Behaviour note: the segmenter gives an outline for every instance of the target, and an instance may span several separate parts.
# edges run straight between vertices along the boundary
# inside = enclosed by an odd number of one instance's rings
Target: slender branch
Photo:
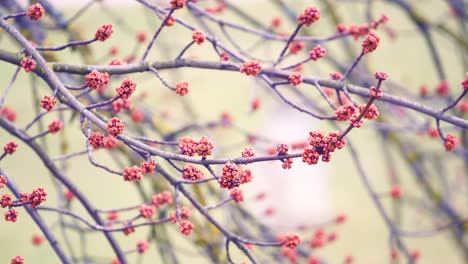
[[[166,16],[164,20],[163,19],[159,27],[153,36],[144,53],[140,60],[140,62],[144,62],[150,51],[156,39],[162,30],[165,26],[167,22],[168,21],[175,10],[173,9],[172,8]]]
[[[21,69],[21,67],[18,67],[14,73],[13,76],[8,85],[5,89],[0,98],[0,109],[1,109],[11,88],[14,82],[15,82],[18,75]]]
[[[185,52],[196,42],[192,41],[190,43],[186,45],[175,59],[176,61],[181,59],[182,57],[185,53]]]
[[[275,66],[280,63],[284,56],[289,46],[298,33],[301,28],[302,28],[302,24],[298,24],[286,43],[286,44],[281,51],[280,55],[278,57],[274,63],[273,66]]]
[[[34,209],[29,206],[24,206],[25,209],[39,228],[42,232],[56,254],[61,261],[61,262],[65,264],[72,263],[67,256],[63,250],[60,244],[52,232],[47,225],[43,218],[37,213],[35,209]],[[5,171],[0,168],[0,175],[6,176],[7,182],[7,186],[15,196],[17,199],[21,199],[21,192],[18,188],[13,180],[13,178],[8,175]]]
[[[64,50],[64,49],[78,46],[82,46],[87,45],[96,41],[98,41],[97,40],[96,36],[95,38],[89,40],[81,41],[73,41],[63,45],[54,47],[36,47],[35,49],[38,51],[57,51]]]

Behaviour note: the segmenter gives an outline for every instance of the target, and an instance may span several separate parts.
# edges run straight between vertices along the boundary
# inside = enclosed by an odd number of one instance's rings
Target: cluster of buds
[[[309,147],[305,148],[302,157],[302,161],[310,165],[317,164],[321,156],[322,162],[329,162],[331,158],[331,154],[337,149],[341,149],[345,146],[346,142],[346,138],[340,138],[340,132],[336,131],[329,132],[327,136],[322,131],[311,131],[309,139]]]
[[[206,38],[206,37],[204,33],[200,31],[193,31],[192,36],[192,38],[193,42],[198,44],[199,45],[203,44]]]
[[[375,20],[370,23],[368,23],[360,25],[353,25],[347,26],[343,24],[339,24],[337,27],[337,31],[340,33],[346,33],[352,35],[356,40],[360,37],[366,36],[370,31],[372,29],[376,29],[381,25],[387,22],[388,21],[388,17],[382,14],[379,18]]]
[[[455,148],[457,143],[457,139],[454,135],[450,134],[448,134],[445,139],[444,144],[444,148],[445,146],[446,151],[451,151]]]
[[[113,25],[111,24],[103,24],[105,25],[101,25],[97,30],[95,34],[95,38],[99,41],[103,42],[108,39],[112,35],[113,31]]]
[[[24,264],[24,258],[20,256],[16,256],[11,260],[11,264]]]
[[[186,96],[184,95],[188,94],[189,90],[189,86],[188,82],[181,82],[177,84],[176,85],[176,93],[182,96]]]
[[[7,180],[5,176],[1,175],[0,176],[0,189],[4,188],[6,185],[8,181]]]
[[[115,117],[110,119],[109,120],[107,124],[107,130],[109,134],[115,137],[116,137],[121,134],[122,134],[125,127],[125,126],[121,120]]]
[[[5,208],[12,205],[13,201],[12,198],[10,194],[3,194],[0,199],[0,206],[3,208]]]
[[[337,72],[331,72],[330,75],[331,79],[334,80],[341,80],[343,76],[342,75],[341,73]]]
[[[379,36],[371,32],[370,32],[365,39],[362,44],[362,50],[364,54],[366,54],[372,52],[376,50],[379,44],[380,40]]]
[[[346,121],[350,119],[352,115],[356,114],[358,110],[353,104],[347,103],[349,104],[345,104],[338,108],[335,112],[335,119],[338,121]]]
[[[240,202],[244,201],[244,199],[242,190],[238,189],[233,189],[230,193],[230,195],[231,199],[237,203],[241,203]]]
[[[289,259],[290,263],[297,263],[298,261],[298,254],[295,250],[298,245],[300,244],[301,240],[299,236],[293,233],[291,234],[285,235],[281,235],[278,237],[278,241],[282,243],[280,254]]]
[[[184,7],[186,3],[186,0],[170,0],[170,2],[171,8],[176,9],[180,9]]]
[[[179,226],[179,231],[180,229],[181,234],[186,235],[190,235],[193,231],[193,224],[191,222],[187,221],[182,221]]]
[[[312,60],[316,61],[321,58],[325,57],[327,53],[326,49],[320,45],[316,45],[311,51],[310,49],[309,55]]]
[[[148,241],[144,240],[140,240],[142,241],[138,241],[136,247],[137,252],[141,254],[145,253],[149,248],[149,244]]]
[[[164,15],[162,18],[167,22],[164,24],[168,27],[169,27],[173,26],[176,22],[176,17],[172,15],[169,17],[167,18],[167,17],[167,15]],[[168,19],[166,20],[166,19],[166,18]]]
[[[154,173],[156,166],[156,162],[155,160],[151,160],[146,162],[141,163],[140,167],[143,173],[151,174]]]
[[[126,167],[122,175],[125,181],[133,182],[137,182],[140,181],[143,177],[142,171],[140,167],[136,166],[132,166],[134,167]]]
[[[242,184],[246,183],[251,182],[253,178],[252,173],[253,172],[249,169],[241,169],[240,172],[240,180]]]
[[[208,156],[212,154],[214,148],[214,144],[212,143],[210,139],[205,136],[203,136],[198,140],[188,137],[184,137],[180,138],[179,143],[179,147],[183,155],[192,156],[196,154],[200,156],[204,157]]]
[[[140,216],[146,219],[150,219],[151,218],[155,215],[156,211],[156,209],[153,204],[148,205],[144,204],[145,205],[141,205],[138,210],[139,210]]]
[[[367,119],[377,119],[379,115],[379,112],[377,107],[373,104],[371,104],[365,113],[363,117]],[[365,109],[366,104],[365,106],[364,104],[359,106],[359,111],[362,113]]]
[[[93,148],[94,149],[98,149],[102,147],[106,148],[107,149],[111,149],[115,148],[118,144],[118,140],[114,137],[113,136],[109,136],[105,137],[103,133],[96,131],[90,134],[88,138],[89,142],[89,143]]]
[[[204,174],[202,170],[195,166],[190,164],[184,166],[182,174],[183,179],[190,180],[188,181],[193,181],[200,180],[204,178]]]
[[[292,85],[296,86],[302,83],[303,82],[303,78],[300,72],[293,72],[289,75],[288,80]]]
[[[44,110],[50,111],[54,108],[57,102],[54,96],[47,96],[47,95],[43,97],[43,98],[40,102],[40,104],[41,108],[46,109]]]
[[[26,17],[27,16],[32,20],[38,21],[36,20],[38,20],[44,15],[45,11],[41,4],[37,3],[29,7],[26,13]]]
[[[63,125],[63,123],[59,120],[55,120],[51,122],[48,127],[48,131],[53,134],[57,133],[58,132],[62,129]]]
[[[95,70],[94,70],[85,76],[85,82],[86,86],[92,89],[96,89],[102,93],[110,81],[110,77],[108,73],[106,72],[102,73]]]
[[[191,217],[192,213],[188,207],[182,207],[179,211],[180,220],[187,220]],[[171,223],[175,223],[174,224],[178,222],[177,213],[174,211],[170,213]]]
[[[300,25],[310,26],[311,25],[315,22],[320,19],[320,10],[316,7],[307,7],[299,16],[298,14],[297,21],[298,21]]]
[[[158,208],[166,204],[170,205],[171,204],[173,203],[173,198],[171,192],[167,191],[164,191],[162,192],[152,196],[152,204],[157,208]]]
[[[366,111],[366,104],[356,107],[352,104],[345,104],[338,108],[335,112],[335,117],[337,121],[345,121],[350,120],[351,124],[355,127],[359,127],[362,125],[363,121],[361,118],[358,123],[358,117],[365,111],[362,118],[369,119],[377,119],[379,115],[378,108],[373,104],[370,105]]]
[[[119,113],[121,110],[126,109],[128,109],[127,110],[131,108],[131,104],[129,100],[121,99],[117,99],[119,100],[115,100],[112,104],[112,108],[115,113]]]
[[[35,70],[36,68],[36,62],[32,59],[27,58],[23,58],[20,64],[21,66],[25,71],[26,72],[30,72]]]
[[[462,88],[465,90],[468,90],[468,71],[466,74],[466,78],[461,81]]]
[[[122,81],[119,87],[116,88],[116,92],[119,97],[125,100],[129,98],[134,92],[136,88],[137,84],[137,83],[129,78],[127,78]]]
[[[257,75],[261,72],[262,68],[260,63],[258,61],[252,60],[253,61],[248,61],[244,63],[240,69],[240,72],[245,74],[248,75],[253,75],[253,76]]]
[[[225,52],[221,52],[220,55],[220,60],[223,61],[228,61],[229,59],[229,55]]]
[[[0,200],[0,204],[2,208],[8,207],[14,205],[19,206],[29,204],[31,208],[35,208],[41,204],[42,202],[46,201],[47,196],[47,192],[41,187],[35,189],[30,193],[20,193],[21,199],[18,201],[13,201],[11,195],[7,194],[2,195]],[[19,214],[15,209],[11,208],[6,212],[4,214],[5,220],[11,222],[16,222]],[[0,184],[5,185],[7,180],[3,177],[5,176],[0,176]],[[1,184],[3,178],[5,183]]]
[[[289,150],[289,146],[285,144],[278,144],[276,148],[276,153],[277,151],[278,155],[287,155]]]
[[[245,158],[254,157],[255,157],[255,155],[254,151],[251,147],[247,147],[241,152],[241,156]]]
[[[293,159],[291,158],[287,158],[289,159],[285,159],[282,164],[282,168],[285,169],[291,169],[292,167]]]
[[[241,179],[241,171],[237,165],[237,164],[230,162],[229,162],[224,165],[222,172],[222,176],[218,179],[218,182],[221,188],[233,189],[234,188],[239,187],[242,182]]]
[[[5,145],[3,149],[4,149],[4,153],[11,155],[16,152],[18,145],[18,144],[12,141],[9,142]]]
[[[131,222],[125,221],[122,223],[124,227],[123,231],[124,235],[128,236],[130,234],[134,232],[135,232],[135,228]]]

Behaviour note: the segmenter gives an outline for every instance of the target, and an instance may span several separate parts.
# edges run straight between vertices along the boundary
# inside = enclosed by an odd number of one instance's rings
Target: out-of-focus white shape
[[[310,166],[304,163],[299,158],[294,160],[291,169],[286,170],[281,167],[281,162],[271,163],[259,163],[249,166],[253,173],[253,181],[248,188],[248,193],[253,195],[264,191],[266,195],[264,200],[252,203],[253,211],[262,221],[278,231],[290,231],[302,225],[309,226],[323,222],[330,213],[331,204],[327,179],[328,171],[322,163]],[[307,140],[310,130],[314,129],[314,121],[309,117],[287,106],[282,105],[271,112],[271,118],[265,119],[264,129],[260,130],[264,136],[286,143]],[[270,216],[265,216],[265,210],[270,207],[274,209],[274,213]]]

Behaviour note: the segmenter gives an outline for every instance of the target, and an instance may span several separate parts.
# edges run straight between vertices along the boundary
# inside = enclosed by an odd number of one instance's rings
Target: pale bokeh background
[[[289,231],[297,225],[318,223],[332,218],[342,212],[348,215],[347,224],[326,229],[338,232],[338,241],[317,251],[317,255],[325,257],[331,263],[340,263],[346,254],[354,255],[357,263],[386,263],[388,259],[388,232],[366,192],[347,152],[342,151],[335,154],[331,163],[315,167],[305,166],[297,159],[293,165],[294,170],[284,171],[279,164],[253,166],[255,182],[243,188],[253,211],[264,218],[266,223],[279,230]],[[306,137],[309,130],[321,128],[325,130],[332,129],[325,123],[318,123],[304,115],[285,109],[272,93],[257,85],[250,78],[231,72],[213,72],[195,69],[178,69],[172,74],[164,73],[171,83],[184,79],[193,85],[189,96],[183,99],[170,93],[151,74],[133,74],[139,83],[138,92],[147,91],[151,94],[145,103],[157,111],[164,110],[174,114],[174,119],[185,118],[177,115],[181,100],[189,100],[197,116],[202,120],[216,119],[223,110],[232,112],[237,125],[279,139],[300,139]],[[393,80],[402,80],[415,90],[422,82],[433,83],[437,80],[424,43],[418,34],[414,34],[412,24],[393,6],[376,3],[374,16],[384,12],[391,18],[390,26],[403,31],[397,40],[391,40],[381,30],[382,41],[378,51],[365,60],[372,70],[386,70]],[[134,205],[140,201],[135,188],[120,180],[89,165],[86,157],[79,157],[69,163],[69,178],[100,208],[110,208],[117,204],[121,206]],[[28,263],[59,263],[47,244],[37,248],[30,246],[31,235],[39,230],[21,209],[20,218],[16,224],[0,221],[0,263],[6,263],[16,254],[24,255]],[[133,36],[127,34],[127,30],[145,30],[151,34],[158,23],[151,15],[141,15],[142,7],[125,0],[113,0],[104,2],[129,25],[124,27],[117,26],[111,39],[104,43],[95,43],[90,47],[98,54],[105,54],[112,45],[119,45],[122,56],[134,46]],[[1,166],[14,177],[25,192],[42,184],[48,190],[53,190],[48,174],[36,157],[23,143],[16,155],[2,160]],[[384,192],[388,189],[388,174],[385,169],[377,135],[369,129],[364,128],[349,136],[359,147],[359,152],[376,190]],[[405,239],[410,248],[419,249],[422,254],[419,264],[447,263],[462,264],[462,258],[446,232],[434,237]],[[21,125],[26,123],[33,117],[28,76],[22,71],[5,104],[14,106],[19,113],[17,123]],[[178,26],[162,32],[160,45],[151,54],[152,59],[166,60],[175,56],[190,39],[190,33]],[[75,25],[84,36],[92,36],[98,25],[113,21],[109,14],[96,5],[76,21]],[[443,61],[446,65],[455,65],[448,73],[451,84],[457,83],[465,70],[458,67],[457,51],[444,38],[437,36],[437,46],[444,52]],[[253,14],[263,14],[257,18],[266,24],[278,11],[267,1],[239,1],[239,6]],[[362,4],[343,4],[338,7],[346,23],[363,23],[362,11]],[[106,263],[112,253],[100,234],[89,243],[88,250],[91,255],[105,257],[102,263]],[[399,171],[405,191],[417,197],[423,197],[412,174],[402,165]],[[413,210],[409,209],[405,211],[405,226],[412,228],[430,228],[432,224]],[[70,151],[84,150],[84,141],[76,123],[66,131],[70,142]],[[144,228],[127,238],[120,234],[115,235],[126,249],[133,249],[136,241],[145,237]],[[15,67],[0,62],[0,86],[5,88]],[[185,56],[196,56],[216,60],[209,46],[192,48]],[[418,6],[427,14],[446,8],[440,1],[428,0]],[[323,62],[306,69],[306,73],[326,77],[332,69]],[[250,100],[255,94],[265,98],[263,107],[257,114],[248,114]],[[240,140],[236,134],[218,130],[215,135],[222,138],[222,144],[230,145]],[[85,1],[60,1],[55,1],[65,6],[65,13],[70,16]],[[79,56],[68,51],[59,52],[62,61],[80,63]],[[327,35],[334,30],[326,22],[317,24],[316,35]],[[18,50],[6,36],[0,38],[0,48],[12,51]],[[47,40],[56,45],[64,42],[66,38],[60,33],[55,33]],[[234,34],[241,43],[253,42],[257,39],[241,34]],[[264,201],[257,202],[252,198],[262,190],[269,194]],[[194,258],[187,252],[185,263],[205,263],[204,259]],[[151,252],[144,257],[145,263],[156,263],[158,256]],[[0,146],[13,138],[0,129]],[[270,217],[263,217],[264,210],[273,205],[276,213]],[[263,55],[275,54],[281,46],[274,46],[264,50]],[[339,46],[333,44],[326,46],[329,52],[341,54]],[[53,152],[58,153],[58,143],[51,136],[49,140]],[[300,10],[311,2],[298,0],[294,9]],[[180,244],[189,252],[195,251],[182,238]],[[56,214],[42,213],[51,222],[56,221]],[[179,11],[183,19],[192,20],[186,11]],[[41,94],[48,94],[50,90],[41,83]],[[232,149],[232,155],[238,155],[244,146]],[[55,203],[54,195],[51,191],[49,206]],[[105,161],[106,156],[97,154],[97,159]],[[74,244],[78,244],[77,236],[71,236]],[[233,15],[227,14],[225,19],[234,19]],[[180,236],[174,226],[174,236]],[[291,32],[292,26],[283,28]],[[441,149],[439,144],[432,149]],[[168,45],[172,47],[172,51],[167,50]],[[115,86],[117,79],[109,87]]]

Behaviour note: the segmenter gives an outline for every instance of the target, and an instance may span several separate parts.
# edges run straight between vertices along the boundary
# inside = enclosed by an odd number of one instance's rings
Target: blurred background
[[[250,165],[254,178],[253,182],[243,187],[246,207],[263,222],[279,233],[307,229],[302,233],[304,244],[309,240],[318,225],[332,221],[341,213],[347,216],[346,223],[341,225],[325,225],[326,232],[336,232],[338,240],[314,252],[329,263],[342,263],[346,256],[353,255],[356,263],[389,263],[389,232],[364,187],[348,151],[344,150],[334,154],[332,162],[309,167],[297,159],[290,170],[282,170],[280,162]],[[330,123],[317,121],[285,105],[259,81],[235,72],[183,68],[161,72],[171,84],[186,80],[192,87],[187,97],[176,96],[149,73],[137,73],[130,76],[138,81],[137,96],[146,95],[140,103],[158,114],[158,126],[170,132],[193,119],[201,123],[219,119],[223,111],[231,114],[235,126],[279,142],[294,142],[304,140],[311,129],[334,130]],[[60,6],[65,18],[73,16],[80,8],[92,2],[91,6],[69,25],[70,32],[80,39],[91,39],[98,26],[105,23],[114,23],[114,33],[108,41],[90,44],[85,56],[74,50],[57,51],[49,61],[106,64],[114,57],[125,58],[135,47],[136,32],[145,31],[150,38],[161,21],[140,4],[129,0],[80,1],[49,0]],[[426,84],[433,90],[438,81],[425,41],[407,15],[391,1],[371,1],[373,17],[384,14],[390,18],[387,26],[378,30],[381,42],[377,51],[362,61],[371,73],[377,70],[389,73],[391,80],[397,82],[416,95],[421,85]],[[377,194],[387,195],[390,189],[389,180],[392,174],[397,174],[404,193],[422,202],[416,206],[402,202],[403,212],[401,225],[406,230],[425,230],[433,228],[433,218],[437,218],[433,204],[426,199],[416,178],[398,152],[394,151],[395,171],[388,171],[387,161],[382,149],[387,145],[370,124],[347,136],[358,148],[358,154]],[[130,206],[142,202],[135,187],[92,166],[86,156],[78,156],[65,164],[67,175],[99,209]],[[31,243],[31,237],[40,231],[21,208],[18,223],[0,222],[0,263],[8,263],[13,255],[23,255],[28,263],[60,263],[47,243],[35,248]],[[41,185],[49,191],[48,206],[56,205],[62,194],[55,193],[51,176],[27,146],[21,143],[16,154],[1,161],[0,166],[10,174],[25,192]],[[420,263],[466,263],[450,232],[444,231],[435,235],[404,239],[410,249],[421,251]],[[460,58],[466,56],[445,33],[435,32],[434,38],[451,86],[456,88],[468,69],[460,64]],[[22,126],[35,117],[30,75],[22,72],[5,102],[18,112],[16,123]],[[162,32],[148,61],[167,61],[173,59],[191,39],[191,32],[177,25]],[[278,30],[290,35],[295,25],[273,1],[261,0],[229,1],[267,26],[274,16],[281,16],[284,22]],[[65,147],[69,153],[85,150],[85,141],[76,119],[59,135],[45,139],[52,156],[60,155]],[[244,147],[249,146],[242,135],[226,128],[218,128],[210,131],[220,157],[239,156]],[[456,28],[456,22],[446,1],[435,0],[415,1],[407,1],[425,17],[436,23]],[[454,159],[449,164],[448,182],[459,187],[453,195],[453,203],[466,219],[468,215],[468,202],[465,195],[467,174],[462,160]],[[337,0],[330,2],[343,24],[358,24],[366,23],[367,1]],[[322,11],[322,19],[308,31],[313,36],[329,36],[336,30],[323,1],[285,1],[296,14],[308,5],[318,5]],[[101,234],[90,235],[84,254],[98,257],[98,263],[109,263],[112,253]],[[187,238],[180,235],[175,225],[169,235],[181,238],[177,248],[184,253],[180,263],[208,263]],[[328,79],[330,72],[337,70],[333,65],[324,61],[317,61],[304,66],[303,74]],[[188,58],[219,61],[209,45],[194,46],[184,55]],[[445,153],[440,142],[428,140],[428,136],[410,134],[416,143],[429,152]],[[124,248],[133,249],[136,241],[145,238],[147,228],[140,228],[131,236],[115,235]],[[348,66],[351,62],[339,41],[322,44],[328,51]],[[70,36],[61,30],[47,32],[45,43],[52,46],[67,42]],[[281,49],[281,44],[275,42],[253,51],[260,58],[273,58]],[[16,67],[7,63],[0,63],[0,87],[6,87]],[[135,255],[130,257],[130,263],[160,263],[161,259],[156,251],[150,251],[141,258]],[[21,50],[4,31],[0,31],[0,49],[15,52]],[[233,30],[232,36],[239,43],[256,44],[259,38]],[[62,243],[63,239],[58,228],[58,218],[55,213],[41,212],[42,216],[49,220]],[[218,14],[220,18],[240,24],[247,24],[234,13],[228,11]],[[119,167],[105,153],[97,152],[94,158],[110,166]],[[325,105],[312,86],[300,86],[308,96]],[[70,243],[78,252],[80,241],[79,235],[69,232]],[[197,25],[195,19],[184,9],[176,16]],[[50,89],[40,80],[37,91],[40,96],[50,94]],[[255,113],[251,109],[251,101],[257,97],[262,99],[261,107]],[[11,140],[12,136],[0,129],[0,146]],[[360,41],[350,40],[350,45],[356,55],[360,50]],[[387,211],[392,212],[392,199],[383,198]],[[201,5],[207,7],[216,5],[217,1],[199,1]],[[123,77],[112,80],[109,86],[113,90]],[[118,47],[119,52],[114,56],[108,55],[111,47]],[[285,87],[282,91],[289,96],[295,96]],[[38,127],[33,127],[31,134],[39,133]],[[295,62],[297,58],[288,57],[287,62]],[[83,214],[82,207],[71,208]],[[259,194],[265,194],[265,199],[257,200]],[[138,49],[138,55],[144,51],[144,45]],[[239,260],[245,258],[240,254],[234,253]],[[150,183],[145,183],[144,188],[149,189]],[[216,215],[220,220],[227,215]],[[44,24],[51,21],[46,16]],[[265,154],[260,148],[258,154]],[[52,121],[48,115],[45,120]]]

